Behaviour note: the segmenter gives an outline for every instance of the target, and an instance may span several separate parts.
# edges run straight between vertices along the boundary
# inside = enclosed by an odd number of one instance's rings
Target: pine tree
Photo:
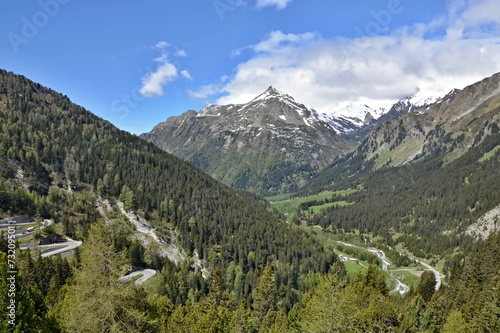
[[[274,310],[276,305],[276,288],[275,284],[274,275],[271,266],[268,262],[263,271],[258,284],[253,294],[253,302],[252,306],[253,310],[253,319],[255,323],[255,327],[259,327],[262,322],[264,318],[270,310]]]
[[[453,310],[450,314],[446,320],[446,321],[441,332],[444,333],[464,333],[469,332],[469,329],[460,311],[456,310]]]
[[[433,317],[431,309],[427,308],[425,301],[420,294],[418,294],[411,299],[401,312],[399,320],[400,324],[399,331],[411,333],[412,332],[421,332],[426,330],[430,330],[433,324]]]
[[[250,317],[250,312],[247,306],[246,300],[245,299],[241,301],[239,306],[233,315],[230,321],[229,326],[229,333],[246,333],[251,331],[250,324],[249,325]]]
[[[303,331],[308,332],[326,333],[333,332],[340,332],[347,331],[350,326],[350,318],[356,310],[353,308],[346,308],[347,304],[342,300],[347,280],[339,278],[337,272],[332,272],[323,277],[306,302],[304,309],[300,312],[298,320]],[[348,315],[349,311],[352,314]]]
[[[212,281],[209,289],[209,293],[205,301],[210,306],[214,305],[218,306],[222,306],[226,305],[230,298],[230,297],[226,290],[222,276],[221,267],[217,266],[212,273]]]
[[[421,295],[425,301],[429,301],[434,293],[435,292],[436,282],[437,284],[436,279],[434,273],[430,271],[426,271],[422,274],[420,283],[418,286],[416,291]]]
[[[92,226],[82,250],[80,267],[75,269],[73,282],[66,288],[64,299],[56,305],[53,311],[64,330],[74,332],[114,332],[135,331],[146,330],[149,326],[149,321],[142,309],[144,308],[144,295],[139,294],[133,288],[132,284],[124,285],[117,281],[124,271],[120,268],[125,266],[124,256],[115,253],[109,231],[103,224],[98,223]]]

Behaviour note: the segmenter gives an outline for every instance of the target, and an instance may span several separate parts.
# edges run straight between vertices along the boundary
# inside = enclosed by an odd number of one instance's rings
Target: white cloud
[[[204,85],[197,89],[196,91],[190,90],[187,91],[188,95],[193,98],[200,99],[204,100],[213,95],[221,92],[225,85],[230,79],[230,77],[226,75],[223,75],[217,83]]]
[[[315,34],[311,33],[297,34],[285,34],[280,31],[275,31],[270,33],[269,37],[265,40],[252,47],[256,53],[263,52],[269,52],[278,51],[279,49],[283,50],[286,46],[290,45],[301,45],[311,41],[315,39]]]
[[[215,84],[211,84],[202,86],[196,91],[190,90],[187,91],[189,96],[190,96],[197,99],[204,99],[210,96],[219,92],[222,87],[221,85]]]
[[[144,75],[141,79],[142,85],[138,92],[145,97],[152,98],[164,96],[164,86],[176,80],[179,76],[178,70],[175,64],[169,61],[169,56],[168,49],[171,45],[164,41],[159,41],[153,48],[161,51],[161,55],[153,60],[158,63],[157,69]],[[185,78],[191,80],[192,78],[190,74],[187,70],[180,71],[180,75]],[[177,56],[182,57],[186,56],[186,52],[183,50],[179,50],[174,54]]]
[[[315,33],[295,34],[286,34],[280,31],[272,32],[260,43],[240,49],[236,54],[250,54],[249,58],[238,65],[229,80],[218,89],[219,85],[205,86],[201,95],[205,98],[210,95],[225,93],[216,103],[225,104],[247,102],[271,85],[294,96],[298,101],[327,113],[352,103],[365,103],[375,107],[386,106],[419,90],[426,95],[444,95],[453,88],[462,88],[496,72],[500,71],[500,40],[499,25],[500,19],[497,0],[460,0],[452,4],[446,17],[439,18],[429,23],[421,23],[414,26],[401,28],[383,36],[363,36],[353,39],[345,38],[325,39]],[[439,31],[447,32],[437,36]]]
[[[292,0],[257,0],[257,7],[260,8],[266,7],[269,6],[276,6],[277,10],[284,9],[290,2],[291,4]]]
[[[171,45],[169,44],[168,43],[164,41],[161,41],[159,42],[155,45],[155,48],[160,49],[164,49],[168,47],[169,46]]]
[[[500,23],[500,3],[496,0],[469,0],[465,2],[461,1],[455,4],[459,9],[463,11],[462,15],[461,15],[466,27],[475,27],[487,23],[496,22],[498,27],[498,23]]]
[[[167,62],[160,65],[156,70],[145,75],[141,80],[143,84],[139,91],[142,95],[149,98],[153,98],[160,97],[164,95],[163,86],[175,80],[178,76],[177,69],[173,64]]]
[[[168,53],[162,53],[160,57],[154,59],[154,61],[161,63],[163,63],[167,61],[168,57]]]
[[[181,72],[181,76],[182,76],[187,79],[192,80],[192,78],[190,74],[187,70],[182,70]]]

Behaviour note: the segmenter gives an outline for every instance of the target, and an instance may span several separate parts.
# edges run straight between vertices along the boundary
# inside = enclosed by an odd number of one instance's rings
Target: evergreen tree
[[[80,267],[75,269],[73,282],[66,288],[64,298],[54,309],[54,313],[64,330],[74,332],[121,332],[146,330],[150,328],[150,323],[146,315],[143,311],[145,309],[144,296],[134,290],[131,284],[123,285],[117,280],[124,272],[125,262],[123,256],[115,253],[110,237],[111,232],[102,224],[98,223],[92,226],[82,250]]]
[[[469,332],[469,329],[460,311],[456,310],[453,310],[448,317],[443,327],[442,332],[443,333],[464,333]]]
[[[350,319],[356,310],[350,307],[347,303],[342,301],[347,281],[345,278],[339,278],[337,272],[332,272],[323,277],[307,301],[305,306],[299,316],[299,320],[302,330],[306,332],[328,333],[331,332],[343,332],[353,328]]]
[[[418,294],[410,300],[403,309],[400,314],[400,318],[399,319],[400,325],[398,329],[399,332],[409,332],[407,333],[416,332],[422,332],[431,331],[433,326],[433,314],[431,309],[426,307],[426,302],[420,294]]]
[[[234,313],[230,321],[229,326],[229,333],[246,333],[251,331],[250,323],[250,312],[247,306],[246,300],[245,299],[241,301],[239,306]]]
[[[421,279],[419,284],[416,290],[416,292],[422,296],[425,301],[429,301],[431,298],[435,291],[436,284],[437,282],[434,273],[431,271],[424,271],[422,275],[421,274]]]
[[[255,325],[255,327],[259,327],[263,320],[270,310],[274,310],[276,305],[276,289],[273,271],[272,270],[271,264],[268,263],[265,267],[259,280],[259,282],[253,294],[253,302],[252,306],[253,310],[253,318]]]

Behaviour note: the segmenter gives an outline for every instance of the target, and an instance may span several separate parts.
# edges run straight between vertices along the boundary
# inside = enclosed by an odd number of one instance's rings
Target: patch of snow
[[[411,104],[416,108],[427,106],[436,102],[441,98],[438,96],[429,95],[420,90],[418,92],[414,94],[409,96],[405,99],[402,101],[405,101]]]
[[[284,92],[280,91],[276,89],[271,86],[264,92],[253,99],[250,103],[259,101],[263,101],[274,98],[278,97],[278,98],[286,100],[290,99],[293,100],[293,98],[289,95]]]
[[[221,105],[213,104],[208,104],[200,110],[196,116],[197,117],[218,117],[222,114],[220,112],[216,113],[215,112],[219,110],[222,106]]]

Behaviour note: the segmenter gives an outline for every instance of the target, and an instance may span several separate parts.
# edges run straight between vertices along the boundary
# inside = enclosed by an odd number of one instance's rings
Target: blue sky
[[[147,0],[143,1],[5,0],[0,3],[0,67],[26,76],[66,95],[74,101],[122,129],[138,134],[148,131],[159,122],[190,109],[199,110],[207,103],[242,103],[250,100],[271,85],[294,96],[296,100],[325,113],[350,104],[364,103],[378,108],[418,91],[425,95],[444,94],[454,87],[461,88],[482,78],[500,71],[500,2],[496,0],[367,0],[351,1],[329,0]]]

